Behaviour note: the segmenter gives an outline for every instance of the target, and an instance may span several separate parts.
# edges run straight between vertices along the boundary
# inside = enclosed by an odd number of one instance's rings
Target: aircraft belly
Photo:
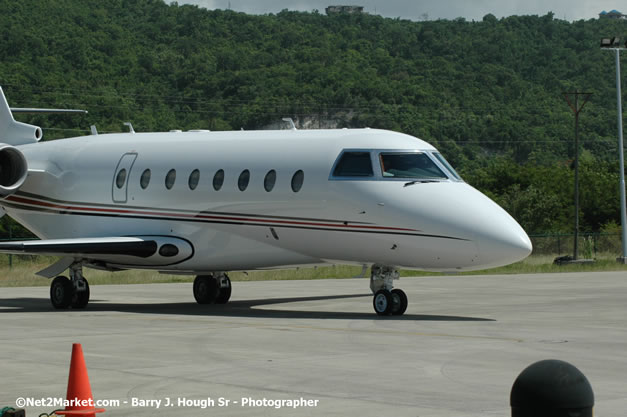
[[[473,264],[478,261],[478,248],[474,241],[459,239],[452,239],[445,237],[375,233],[324,231],[317,230],[307,231],[297,231],[286,229],[277,229],[276,232],[284,246],[333,263],[349,262],[363,264],[377,263],[412,269],[420,269],[436,271],[472,269]]]
[[[252,239],[248,239],[235,234],[212,230],[204,231],[202,240],[195,239],[199,256],[195,257],[189,261],[181,265],[181,267],[199,271],[206,270],[247,270],[288,266],[319,264],[323,263],[321,259]]]

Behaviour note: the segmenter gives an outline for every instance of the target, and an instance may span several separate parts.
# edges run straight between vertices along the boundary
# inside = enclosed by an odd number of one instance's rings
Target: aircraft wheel
[[[391,315],[403,315],[407,308],[408,304],[408,300],[406,295],[404,291],[400,289],[394,289],[391,291],[392,299],[392,304]]]
[[[375,294],[373,300],[373,305],[375,312],[379,315],[389,315],[392,309],[393,303],[392,295],[390,291],[385,289],[379,289]]]
[[[219,293],[216,299],[215,303],[218,304],[225,304],[229,301],[231,294],[232,290],[230,278],[225,274],[224,273],[224,278],[227,282],[227,286],[219,288]]]
[[[71,281],[67,277],[63,276],[57,276],[51,284],[50,291],[50,296],[51,302],[54,308],[59,309],[67,309],[71,305],[73,297],[74,291],[73,285]]]
[[[219,293],[219,289],[217,280],[211,275],[199,275],[194,279],[193,289],[194,297],[199,304],[211,304],[215,303],[218,297]]]
[[[82,309],[86,307],[89,301],[90,295],[90,291],[88,281],[83,278],[80,279],[84,282],[85,289],[82,291],[78,291],[74,290],[71,303],[71,307],[77,309]]]

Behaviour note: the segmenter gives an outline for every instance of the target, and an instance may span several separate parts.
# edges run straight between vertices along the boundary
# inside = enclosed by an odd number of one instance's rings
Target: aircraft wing
[[[169,236],[132,236],[128,237],[107,237],[56,239],[6,242],[0,242],[0,253],[43,255],[58,256],[63,258],[50,268],[51,273],[39,273],[41,275],[50,277],[54,272],[65,269],[72,263],[78,261],[99,265],[113,270],[117,268],[148,267],[158,268],[180,263],[192,257],[194,253],[194,249],[191,243],[185,239]]]
[[[27,254],[62,256],[74,255],[79,257],[84,256],[90,258],[99,255],[125,255],[146,258],[155,254],[158,247],[156,241],[133,237],[105,237],[101,238],[80,238],[3,242],[0,243],[0,253]]]

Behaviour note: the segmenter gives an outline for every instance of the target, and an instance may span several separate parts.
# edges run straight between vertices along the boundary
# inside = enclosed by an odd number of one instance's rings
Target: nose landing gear
[[[393,289],[393,280],[401,278],[399,272],[393,267],[376,264],[372,266],[370,284],[370,288],[374,294],[373,305],[375,312],[379,315],[401,315],[405,313],[408,305],[408,300],[405,292],[400,289]]]

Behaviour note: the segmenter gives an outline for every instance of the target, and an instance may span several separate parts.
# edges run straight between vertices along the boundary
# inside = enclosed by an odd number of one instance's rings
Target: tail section
[[[1,87],[0,88],[0,143],[8,144],[14,146],[38,142],[42,137],[42,131],[40,127],[15,121],[10,108]]]

